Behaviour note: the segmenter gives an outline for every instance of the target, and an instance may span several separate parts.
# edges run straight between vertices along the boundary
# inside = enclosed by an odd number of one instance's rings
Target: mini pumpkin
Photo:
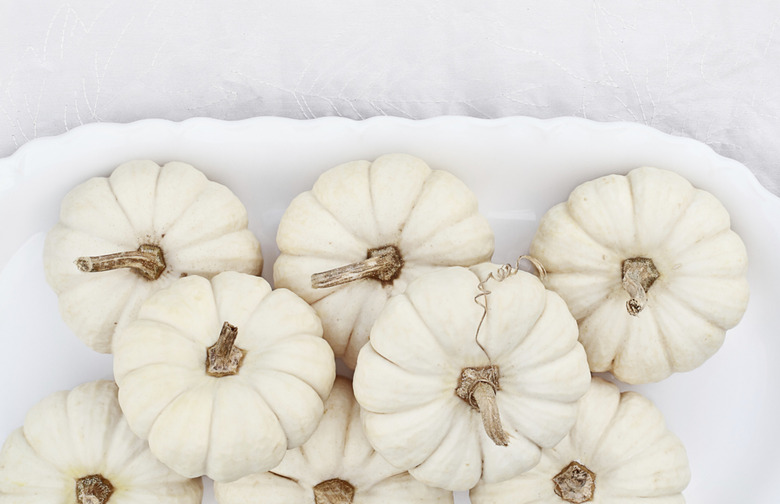
[[[243,504],[249,502],[272,504],[444,504],[453,502],[452,492],[426,486],[413,478],[406,472],[392,466],[373,450],[364,435],[360,420],[360,409],[353,396],[351,381],[339,376],[325,405],[325,413],[317,429],[310,439],[299,448],[288,451],[280,464],[269,472],[248,476],[232,483],[214,484],[218,504]]]
[[[156,293],[143,304],[136,319],[116,335],[113,371],[120,389],[119,400],[132,431],[148,441],[151,451],[163,462],[181,474],[191,477],[205,474],[216,481],[232,481],[247,475],[268,470],[280,462],[286,450],[301,445],[314,431],[323,413],[323,402],[330,392],[335,376],[335,362],[332,351],[323,339],[320,321],[310,305],[286,289],[272,290],[263,278],[227,271],[210,280],[197,276],[187,277]]]
[[[322,174],[311,190],[296,197],[284,213],[278,229],[277,242],[281,253],[274,265],[275,286],[291,289],[312,305],[322,319],[325,337],[334,349],[334,354],[354,369],[358,352],[368,339],[371,326],[389,297],[403,292],[408,284],[423,273],[438,268],[456,265],[468,266],[489,260],[493,253],[494,239],[488,223],[478,212],[477,199],[464,183],[446,171],[432,170],[423,160],[404,154],[392,154],[378,157],[374,162],[356,161],[340,165]]]
[[[83,384],[70,391],[63,391],[52,394],[37,404],[28,412],[23,427],[11,433],[0,452],[0,504],[30,504],[53,503],[76,504],[134,504],[142,502],[153,502],[159,504],[197,504],[201,502],[203,490],[201,479],[188,479],[177,474],[156,459],[149,450],[146,442],[136,437],[129,428],[117,401],[117,386],[111,381],[98,381]]]
[[[643,383],[661,380],[672,373],[694,369],[715,353],[722,344],[726,330],[736,325],[746,310],[749,294],[746,276],[747,256],[743,241],[731,230],[728,212],[712,194],[694,187],[681,176],[667,170],[645,167],[632,170],[626,175],[610,175],[582,184],[573,191],[566,202],[555,206],[544,215],[530,247],[530,254],[539,260],[547,270],[545,285],[560,294],[579,323],[580,339],[587,352],[591,369],[595,372],[611,371],[618,379],[630,383]]]
[[[600,378],[594,378],[591,387],[581,400],[577,420],[570,433],[555,447],[543,450],[540,463],[533,469],[511,480],[497,484],[481,483],[469,493],[473,504],[578,504],[589,502],[596,504],[620,504],[639,502],[646,504],[683,504],[684,499],[681,493],[690,481],[690,471],[686,451],[679,439],[667,429],[661,412],[647,399],[635,392],[620,393],[618,387]]]
[[[589,387],[590,375],[583,347],[577,341],[577,326],[559,295],[545,289],[537,277],[523,271],[486,264],[471,268],[453,267],[426,274],[409,285],[405,293],[390,299],[372,329],[370,341],[360,352],[354,378],[355,396],[360,404],[367,438],[382,456],[426,484],[452,490],[469,490],[481,478],[487,481],[503,481],[533,467],[539,460],[541,447],[553,446],[564,437],[575,420],[577,401]]]
[[[259,275],[262,268],[262,257],[259,243],[247,226],[247,212],[243,205],[227,187],[208,180],[204,174],[186,163],[170,162],[161,167],[154,162],[138,160],[119,165],[108,177],[95,177],[72,189],[62,201],[59,221],[46,236],[43,256],[46,279],[58,296],[60,312],[65,322],[81,340],[96,351],[110,353],[114,333],[134,318],[141,303],[155,291],[167,286],[180,277],[193,274],[210,277],[222,271],[237,271]]]

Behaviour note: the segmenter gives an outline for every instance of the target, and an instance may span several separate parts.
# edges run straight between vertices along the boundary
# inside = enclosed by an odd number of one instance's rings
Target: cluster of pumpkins
[[[44,252],[45,278],[58,294],[61,316],[77,336],[96,351],[113,353],[115,382],[97,381],[49,396],[29,411],[23,427],[9,435],[0,454],[0,504],[53,503],[200,503],[203,475],[213,479],[219,504],[255,502],[297,504],[452,503],[454,491],[468,490],[474,504],[679,502],[691,475],[685,450],[650,400],[590,374],[608,371],[626,383],[648,383],[699,366],[721,346],[726,330],[737,324],[747,306],[746,251],[720,202],[672,172],[643,167],[584,183],[543,217],[528,253],[514,265],[492,265],[493,234],[471,191],[456,177],[409,155],[391,154],[372,161],[349,162],[324,172],[310,190],[295,197],[282,218],[276,238],[281,254],[273,265],[274,289],[260,276],[263,262],[259,241],[247,228],[248,212],[232,192],[183,162],[132,161],[71,190],[62,202],[60,221],[47,235]],[[353,381],[336,375],[336,358],[354,370]],[[524,259],[535,268],[533,273],[520,267]]]

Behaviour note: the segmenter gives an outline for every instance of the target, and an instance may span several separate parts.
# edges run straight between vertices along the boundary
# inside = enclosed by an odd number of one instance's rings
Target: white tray
[[[577,184],[602,175],[649,164],[675,171],[717,196],[731,213],[733,229],[745,240],[750,260],[751,301],[742,322],[728,334],[721,350],[700,368],[655,384],[633,387],[651,398],[664,413],[671,429],[682,439],[688,450],[694,478],[685,493],[688,502],[775,503],[774,476],[780,468],[777,452],[780,447],[780,396],[773,387],[780,384],[780,367],[770,362],[780,358],[780,260],[780,200],[763,188],[743,165],[715,154],[709,147],[692,140],[669,136],[642,125],[627,123],[598,123],[572,118],[545,120],[518,117],[495,120],[443,117],[421,121],[379,117],[359,122],[337,118],[298,121],[278,118],[257,118],[233,123],[198,118],[178,123],[152,119],[129,124],[93,124],[77,128],[64,135],[31,141],[10,157],[0,161],[0,218],[4,229],[0,247],[0,441],[23,422],[26,411],[46,395],[90,380],[112,377],[111,356],[93,353],[71,333],[58,316],[57,301],[42,274],[41,253],[45,232],[56,223],[61,199],[69,189],[93,175],[108,175],[116,165],[131,159],[180,160],[192,163],[211,178],[230,187],[249,208],[250,227],[261,240],[266,260],[264,276],[270,280],[271,266],[278,253],[274,242],[278,220],[292,197],[310,187],[321,172],[337,164],[356,159],[372,159],[387,152],[407,152],[423,158],[433,167],[450,170],[474,190],[496,234],[495,262],[508,262],[525,252],[541,215],[554,204],[564,200]],[[216,502],[207,483],[206,504]],[[469,502],[464,493],[458,493],[456,503]]]

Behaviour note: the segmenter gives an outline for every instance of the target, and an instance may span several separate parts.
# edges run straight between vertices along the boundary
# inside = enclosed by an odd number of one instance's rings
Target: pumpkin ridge
[[[271,290],[259,299],[251,308],[251,310],[242,310],[243,313],[247,313],[250,315],[243,320],[235,320],[235,317],[233,316],[236,328],[240,325],[244,327],[248,326],[254,315],[268,298],[274,290]],[[249,345],[241,348],[245,353],[245,354],[249,352],[252,346],[251,341],[247,339],[245,330],[239,332],[236,338],[235,345],[239,345],[239,337],[243,336],[241,339],[241,344],[250,343]],[[212,295],[215,303],[217,314],[217,320],[221,320],[227,322],[227,314],[222,313],[221,306],[216,306],[216,301],[218,297],[212,281]],[[246,343],[242,340],[247,340]]]
[[[668,225],[667,231],[664,235],[657,243],[666,243],[669,237],[677,226],[681,223],[684,218],[689,211],[699,193],[700,190],[696,189],[688,200],[685,208],[680,210],[677,215],[673,222]],[[730,226],[726,226],[725,230],[726,229],[730,229]]]
[[[430,240],[434,236],[452,227],[457,225],[478,213],[478,204],[472,196],[473,208],[465,208],[462,201],[456,208],[464,213],[458,215],[454,221],[448,222],[443,226],[441,221],[437,223],[438,225],[434,227],[430,233],[420,238],[416,241],[420,243],[424,243]],[[417,204],[429,185],[435,186],[440,179],[436,179],[434,175],[437,171],[431,170],[421,187],[419,192],[414,201],[409,213],[403,221],[403,225],[399,232],[399,244],[403,239],[404,232],[407,224],[414,214],[418,206]],[[465,185],[462,181],[450,173],[439,171],[442,174],[438,177],[451,177],[461,183],[466,190],[466,194],[473,194]]]
[[[428,323],[422,315],[419,309],[408,297],[409,296],[404,295],[404,297],[408,303],[412,308],[415,315],[420,320],[421,324],[428,332],[434,341],[435,341],[438,348],[444,355],[447,355],[446,349],[442,345],[439,339],[433,331]],[[392,363],[404,369],[405,368],[392,361],[388,360],[384,355],[377,353],[377,354]]]
[[[157,163],[150,161],[143,161],[134,165],[136,179],[140,179],[144,182],[149,178],[147,174],[154,169],[154,179],[152,187],[153,192],[150,197],[140,194],[138,187],[146,188],[148,184],[141,186],[134,184],[123,191],[121,182],[128,182],[120,179],[120,184],[116,184],[114,179],[115,173],[123,174],[119,167],[106,177],[119,207],[128,220],[134,232],[133,238],[137,245],[146,244],[158,245],[160,237],[154,227],[156,185],[159,179],[161,168]],[[138,209],[142,207],[144,212],[149,211],[149,222],[142,223],[143,229],[134,224],[134,215],[138,210],[134,212],[133,208]],[[122,201],[121,195],[130,196],[143,196],[139,199],[133,198],[126,202],[131,206],[126,206]],[[129,167],[125,168],[129,171],[134,171]]]
[[[530,369],[548,364],[558,359],[572,351],[580,341],[576,338],[572,338],[569,345],[559,354],[551,355],[544,359],[534,361],[532,366],[528,366],[525,362],[521,365],[516,366],[514,369]],[[550,309],[549,298],[538,319],[534,323],[526,333],[522,341],[516,345],[512,352],[518,351],[522,351],[522,348],[537,328],[545,314]],[[552,291],[548,291],[547,294],[548,298],[550,297]],[[500,355],[496,360],[500,360]]]
[[[425,165],[428,171],[423,182],[419,187],[415,196],[411,199],[412,203],[409,209],[409,212],[400,219],[401,227],[398,231],[396,237],[396,242],[400,242],[404,230],[409,219],[417,205],[420,198],[423,193],[424,189],[431,177],[433,171],[426,163]],[[371,163],[368,169],[369,173],[369,193],[370,199],[374,213],[374,217],[377,224],[377,230],[381,231],[382,227],[379,223],[376,212],[376,204],[375,191],[373,181],[371,174],[373,171],[374,163]]]
[[[694,249],[701,246],[708,246],[707,242],[718,238],[722,235],[733,234],[737,234],[729,228],[725,228],[717,232],[687,244],[687,246],[674,252],[674,256],[681,256],[690,252]],[[700,277],[700,274],[682,273],[678,270],[674,270],[675,276],[694,277]],[[713,277],[721,276],[724,277],[733,277],[735,273],[729,273],[718,275],[708,272],[707,275]]]
[[[475,213],[472,212],[450,223],[448,223],[443,226],[436,227],[427,235],[418,237],[415,241],[415,245],[418,247],[422,244],[429,241],[434,237],[454,227],[459,225],[465,221],[475,216]],[[399,240],[399,242],[403,241],[403,235]]]
[[[144,318],[139,320],[147,321],[152,323],[156,325],[161,325],[166,327],[172,329],[176,336],[181,338],[184,342],[196,345],[199,347],[203,345],[201,342],[190,338],[189,334],[181,329],[166,321],[155,318]]]
[[[380,227],[379,222],[377,215],[376,208],[376,201],[375,201],[372,177],[372,171],[373,162],[367,166],[366,170],[367,174],[366,176],[369,199],[372,215],[375,227],[378,235],[382,228]],[[383,237],[377,236],[378,239]]]
[[[269,368],[265,367],[259,374],[278,374],[287,376],[300,382],[307,387],[311,389],[316,393],[316,389],[310,384],[301,378],[283,370]],[[250,387],[255,393],[259,395],[262,400],[267,403],[265,398],[262,393],[262,388],[260,387],[260,383],[246,379],[240,380],[243,385]]]
[[[593,448],[589,455],[591,466],[592,469],[592,462],[596,457],[603,445],[604,440],[613,427],[616,418],[622,406],[622,398],[619,390],[611,390],[611,395],[617,395],[617,399],[614,409],[609,417],[609,420],[603,424],[603,428],[596,441],[591,443],[592,448]],[[605,472],[602,467],[598,467],[598,470],[593,470],[597,477]],[[583,446],[579,446],[572,443],[578,453],[584,453]],[[575,423],[575,427],[581,420],[578,412],[578,417]]]
[[[76,410],[74,413],[73,409],[74,405],[72,403],[77,401],[78,397],[71,391],[66,393],[64,402],[65,410],[65,416],[69,425],[67,431],[70,437],[74,440],[74,444],[81,448],[76,441],[81,438],[78,431],[79,426],[71,418],[78,418],[78,413],[83,411]],[[98,382],[90,382],[85,387],[78,390],[79,395],[83,394],[86,396],[94,396],[98,394],[96,390]],[[97,410],[96,405],[91,401],[84,402],[90,406],[88,414],[91,417],[99,414],[100,410]],[[104,437],[101,443],[104,452],[105,450],[105,437]],[[102,434],[106,435],[109,430],[108,425]],[[92,441],[91,436],[88,442]],[[92,471],[92,469],[87,469],[87,471]]]
[[[201,384],[195,384],[180,391],[171,397],[171,399],[163,406],[159,407],[157,411],[149,422],[149,427],[143,436],[137,433],[138,436],[148,439],[149,435],[160,416],[166,409],[183,395],[191,391]],[[138,370],[134,370],[127,374],[126,374],[123,380]],[[152,365],[160,365],[158,362]]]
[[[644,448],[636,452],[632,452],[630,456],[620,461],[615,461],[614,464],[603,468],[601,472],[606,475],[617,469],[624,468],[631,465],[635,459],[641,459],[649,452],[658,449],[658,442],[667,436],[669,432],[665,432],[664,429],[659,429],[659,432],[648,442]]]
[[[184,205],[181,210],[176,216],[170,220],[170,227],[158,230],[161,234],[160,241],[164,241],[164,235],[180,220],[182,216],[187,214],[192,207],[199,201],[200,197],[208,187],[210,182],[207,178],[198,192],[193,195],[191,201]],[[155,219],[155,229],[157,226],[156,218],[157,216],[156,211],[154,215]],[[160,171],[161,174],[164,168],[164,167]],[[155,208],[157,203],[155,199]],[[156,193],[157,195],[157,188],[155,188]]]
[[[625,292],[619,283],[610,295],[605,299],[603,303],[597,305],[591,314],[578,320],[578,327],[580,322],[589,319],[600,310],[602,310],[607,313],[614,312],[617,310],[610,310],[607,303],[616,303],[619,307],[618,313],[622,315],[625,311],[625,304],[622,298]],[[594,372],[606,372],[614,369],[615,360],[619,354],[623,352],[628,336],[628,331],[620,333],[619,342],[615,345],[612,357],[609,363],[605,369],[594,370],[591,364],[591,358],[590,353],[586,347],[586,351],[589,365]],[[582,331],[580,328],[580,341],[582,336]],[[631,323],[630,319],[626,324]]]
[[[186,192],[191,195],[191,200],[181,207],[181,211],[176,214],[170,221],[169,224],[175,223],[182,215],[186,214],[195,203],[208,185],[210,181],[206,175],[192,167],[188,167],[186,171],[195,172],[194,175],[201,180],[200,186],[198,192]],[[154,210],[152,213],[152,222],[154,226],[160,233],[161,242],[168,231],[168,228],[163,229],[160,225],[157,211],[160,202],[157,200],[160,198],[159,187],[164,172],[167,173],[171,169],[167,167],[173,162],[169,162],[161,166],[154,188]]]
[[[679,304],[683,306],[698,317],[710,323],[724,332],[729,329],[727,327],[723,327],[718,324],[707,315],[703,314],[700,309],[694,306],[685,298],[680,296],[676,290],[667,287],[665,293],[668,296],[674,299]],[[690,275],[686,278],[698,278],[700,277]]]
[[[618,259],[615,263],[620,264],[619,255],[616,251],[597,240],[574,218],[567,202],[563,202],[554,206],[546,212],[544,216],[554,216],[554,218],[541,218],[536,234],[529,247],[529,255],[535,256],[544,256],[544,263],[549,274],[559,273],[585,273],[600,276],[604,275],[610,267],[605,265],[598,269],[587,269],[579,264],[571,264],[568,258],[563,258],[563,265],[560,261],[553,261],[549,254],[539,253],[539,242],[543,243],[545,249],[558,249],[562,243],[564,247],[580,240],[589,240],[588,245],[598,249],[599,253],[595,254],[596,258],[600,255],[610,258],[614,257]],[[557,220],[565,221],[566,226],[581,232],[581,235],[573,237],[569,234],[562,235],[556,228],[563,226]],[[545,236],[537,240],[536,236]]]
[[[606,437],[612,433],[618,421],[625,419],[626,399],[632,396],[639,398],[646,413],[653,414],[660,418],[660,411],[649,409],[645,406],[652,405],[649,399],[635,392],[630,391],[621,393],[617,389],[615,393],[619,394],[619,399],[618,406],[602,434],[600,435],[593,451],[590,455],[591,461],[601,457]],[[627,455],[625,448],[633,448],[634,445],[629,446],[623,443],[620,455],[622,456],[621,460],[614,460],[612,456],[607,459],[612,463],[608,465],[600,465],[600,473],[605,474],[610,472],[629,461],[648,448],[653,446],[653,442],[660,437],[665,434],[665,428],[657,429],[653,426],[650,431],[655,430],[659,431],[652,441],[647,441],[647,433],[643,436],[635,437],[644,442],[645,446],[638,451],[633,451]]]
[[[404,259],[407,264],[415,264],[415,263],[433,266],[459,266],[468,262],[474,261],[457,261],[458,264],[453,264],[453,261],[435,260],[438,258],[430,258],[420,257],[421,254],[415,253],[421,250],[421,245],[430,241],[439,235],[448,231],[452,228],[463,224],[463,223],[472,219],[477,219],[481,221],[487,222],[481,214],[475,212],[465,216],[464,218],[445,226],[434,229],[431,233],[420,239],[416,239],[412,245],[412,250],[404,255]],[[482,254],[483,259],[479,262],[489,261],[492,252],[485,258],[485,254]],[[490,250],[492,251],[495,247],[494,240]],[[399,241],[399,243],[405,242],[403,236]],[[472,239],[469,241],[476,241]],[[410,245],[404,244],[408,247]]]
[[[213,209],[211,212],[215,214],[227,206],[234,206],[233,213],[240,212],[242,218],[236,219],[229,228],[226,222],[222,222],[220,228],[215,227],[207,228],[209,232],[205,234],[200,234],[194,235],[191,233],[185,235],[186,239],[180,238],[181,241],[168,245],[177,249],[182,249],[190,246],[196,243],[204,243],[218,238],[227,234],[247,228],[248,224],[248,214],[246,208],[230,189],[221,184],[211,181],[213,184],[207,184],[195,200],[190,206],[166,231],[166,235],[177,232],[184,216],[190,214],[189,209],[202,201],[203,194],[210,191],[219,194],[218,198],[208,202]]]
[[[545,300],[541,311],[537,314],[535,319],[527,331],[518,338],[519,339],[510,352],[518,350],[528,338],[528,337],[538,325],[544,314],[548,310],[549,304],[547,291],[541,283],[541,292],[545,292]],[[482,285],[480,294],[478,296],[483,298],[485,302],[483,307],[485,311],[483,318],[483,322],[487,319],[490,313],[488,306],[490,294],[493,292],[488,290],[481,291],[487,281],[492,278],[498,283],[502,282],[505,279],[499,279],[491,276],[479,285]],[[485,324],[481,323],[477,330],[476,339],[479,346],[485,353],[491,363],[500,361],[502,356],[506,353],[506,351],[493,358],[483,344],[480,337],[485,333],[481,331]],[[517,270],[509,275],[512,276],[523,270]]]
[[[640,374],[646,377],[644,381],[657,381],[659,376],[669,376],[674,370],[667,348],[664,344],[661,333],[658,328],[656,319],[651,313],[643,324],[628,322],[629,329],[625,335],[624,343],[616,354],[612,362],[611,372],[620,376],[620,380],[626,383],[635,384],[637,381],[635,377],[638,369]],[[654,349],[661,347],[663,360],[654,358],[649,364],[632,362],[631,356],[627,358],[628,364],[623,363],[624,352],[627,346],[635,344],[641,342]]]
[[[177,247],[176,254],[173,254],[173,259],[177,259],[181,256],[190,251],[199,247],[203,247],[232,236],[250,235],[253,236],[251,231],[248,229],[237,229],[203,241],[197,241],[189,243],[181,247]],[[215,276],[213,272],[208,272],[198,271],[188,267],[186,273],[189,275],[196,275],[208,278],[208,275]],[[174,264],[177,262],[171,262],[171,269],[183,269],[181,264]],[[248,272],[254,275],[256,271]]]
[[[216,446],[214,437],[219,434],[214,428],[214,421],[217,409],[215,404],[219,393],[218,389],[222,387],[229,386],[225,380],[217,380],[213,390],[213,394],[211,400],[211,406],[210,410],[208,431],[209,440],[206,446],[205,452],[202,458],[204,462],[203,474],[206,475],[211,474],[210,461],[210,456],[212,452],[212,446]]]
[[[330,216],[334,222],[338,224],[346,233],[350,235],[357,240],[364,249],[368,250],[373,247],[370,242],[359,236],[343,222],[328,208],[319,199],[313,191],[309,191],[312,200],[317,204],[319,208]],[[361,258],[357,261],[364,259],[365,258]]]
[[[667,368],[673,372],[678,368],[670,352],[669,337],[659,324],[658,318],[654,310],[651,314],[655,331],[658,335],[658,339],[662,348],[663,354],[667,364]]]
[[[104,454],[109,452],[112,442],[117,434],[118,430],[117,425],[126,421],[122,413],[117,400],[118,394],[118,388],[113,381],[109,385],[104,385],[111,388],[114,395],[114,400],[107,403],[106,408],[102,411],[106,412],[106,416],[109,420],[106,425],[101,442]],[[138,452],[143,451],[143,447],[139,447]],[[104,474],[108,471],[99,471]],[[97,383],[94,388],[98,388]],[[91,404],[95,404],[93,400]],[[97,395],[97,392],[92,393]]]
[[[140,244],[138,238],[138,234],[140,230],[135,229],[133,223],[128,214],[128,212],[121,203],[113,186],[110,175],[105,178],[107,187],[110,192],[111,196],[113,197],[117,207],[124,218],[127,224],[128,228],[134,232],[132,239],[136,246]]]
[[[696,318],[711,328],[715,332],[719,332],[725,337],[726,329],[716,324],[711,320],[703,316],[683,300],[678,300],[675,295],[665,295],[672,301],[677,303],[679,309],[684,311],[687,316]],[[685,337],[685,341],[689,344],[692,342],[700,342],[695,338],[690,338],[688,334],[678,333],[678,337]],[[706,349],[706,345],[697,344],[696,347],[700,354],[709,353]],[[693,369],[689,366],[681,366],[675,365],[674,368],[677,372]],[[660,331],[662,327],[668,327],[668,324],[659,322],[659,318],[655,317]],[[676,322],[680,317],[668,317]]]
[[[576,213],[571,210],[569,206],[569,201],[562,203],[566,205],[566,215],[575,223],[576,227],[580,229],[583,233],[586,236],[594,243],[600,247],[606,250],[614,250],[620,253],[620,255],[625,255],[623,250],[618,250],[614,247],[604,243],[600,240],[596,239],[590,231],[584,226],[580,220],[575,217]]]
[[[163,170],[165,169],[164,166],[158,166],[157,173],[153,186],[153,192],[150,203],[151,203],[151,221],[152,231],[157,230],[156,223],[156,218],[158,206],[158,188]],[[159,242],[164,236],[164,232],[160,232],[157,245],[159,246]]]
[[[106,453],[120,453],[120,448],[114,447],[117,443],[126,450],[125,441],[129,434],[130,436],[137,437],[126,423],[120,407],[120,419],[117,420],[114,425],[117,426],[123,422],[126,424],[125,429],[113,428],[114,432],[107,444]],[[143,451],[148,450],[148,446],[142,444],[136,447],[134,451],[125,455],[123,459],[118,461],[112,466],[105,466],[105,473],[109,473],[118,472],[117,468],[124,468],[128,466],[131,460],[136,459]]]
[[[123,291],[117,289],[118,292],[112,292],[113,301],[115,302],[111,310],[105,309],[113,315],[112,317],[119,325],[125,313],[130,307],[129,300],[136,292],[139,287],[138,284],[142,282],[147,282],[143,278],[128,271],[124,271],[119,274],[126,275],[125,280],[126,286]],[[58,307],[60,307],[63,301],[67,301],[76,289],[82,288],[92,290],[90,287],[91,282],[87,279],[87,275],[80,275],[86,280],[68,287],[68,289],[62,291],[62,296],[58,300]],[[102,339],[100,332],[96,331],[94,325],[90,324],[92,327],[92,333],[88,345],[92,345],[97,340]],[[109,340],[105,349],[102,353],[111,353],[111,341]],[[103,281],[109,281],[108,279]]]

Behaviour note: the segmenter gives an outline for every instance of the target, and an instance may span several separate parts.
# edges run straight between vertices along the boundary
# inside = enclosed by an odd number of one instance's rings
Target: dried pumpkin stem
[[[404,264],[402,257],[398,248],[392,244],[380,248],[369,249],[365,260],[323,272],[313,274],[311,278],[312,288],[323,288],[332,287],[363,279],[375,279],[384,283],[391,282],[399,276]]]
[[[244,355],[244,351],[238,347],[234,345],[237,336],[238,328],[227,322],[224,322],[218,339],[216,343],[207,349],[206,368],[206,373],[211,376],[218,377],[233,375],[237,374],[243,360]]]
[[[96,474],[83,477],[76,481],[76,500],[78,504],[106,504],[114,492],[114,488],[110,481],[105,478],[102,475]]]
[[[624,260],[622,267],[622,285],[631,297],[626,303],[627,310],[630,315],[635,316],[644,309],[647,301],[647,292],[654,282],[660,275],[652,260],[648,258],[637,257]]]
[[[339,479],[332,479],[321,482],[314,487],[315,504],[352,504],[354,498],[355,490],[354,486],[346,481]]]
[[[129,268],[148,280],[155,280],[159,278],[166,268],[163,252],[161,248],[155,245],[142,244],[137,250],[90,257],[79,257],[75,262],[78,269],[83,272],[100,272],[124,268]]]
[[[499,371],[498,366],[493,365],[479,368],[464,368],[455,394],[480,412],[485,430],[488,436],[497,446],[505,446],[509,445],[509,439],[502,426],[496,399],[496,391],[500,390],[499,381]]]
[[[575,461],[573,461],[562,470],[552,479],[554,486],[554,492],[564,501],[574,504],[581,504],[592,500],[595,492],[595,481],[596,475],[585,466]]]

